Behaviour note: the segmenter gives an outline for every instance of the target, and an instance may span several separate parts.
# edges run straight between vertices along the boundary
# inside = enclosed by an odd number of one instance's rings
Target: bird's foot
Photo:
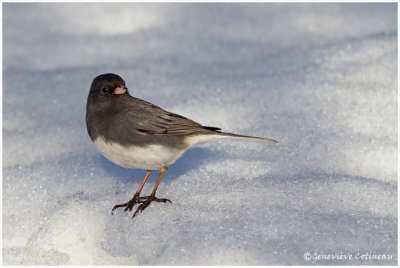
[[[171,203],[173,203],[168,199],[162,198],[158,198],[152,195],[149,196],[139,197],[145,199],[145,201],[141,202],[141,203],[137,209],[132,217],[132,218],[136,216],[136,214],[143,211],[150,203],[154,201],[155,202],[159,202],[166,203],[167,201]]]
[[[125,207],[124,211],[131,211],[135,204],[139,203],[143,203],[145,199],[144,197],[140,197],[139,194],[135,194],[133,198],[126,203],[122,204],[115,205],[112,209],[111,214],[113,214],[113,211],[118,208],[123,207]]]
[[[135,205],[136,204],[140,204],[136,211],[135,212],[132,218],[140,211],[140,212],[144,210],[151,202],[160,202],[164,203],[168,202],[173,203],[168,199],[162,198],[158,198],[154,196],[150,195],[151,196],[145,196],[141,197],[137,194],[135,194],[133,198],[127,202],[123,204],[119,204],[114,206],[111,212],[112,215],[114,210],[121,207],[125,207],[124,211],[132,211],[132,209]]]

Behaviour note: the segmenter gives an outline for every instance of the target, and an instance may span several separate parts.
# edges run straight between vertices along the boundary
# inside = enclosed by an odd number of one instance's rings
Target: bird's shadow
[[[226,153],[212,151],[206,148],[192,148],[185,152],[182,157],[170,166],[163,179],[163,181],[170,181],[191,170],[199,167],[205,163],[213,161],[222,157]],[[106,159],[107,158],[102,157],[100,163],[102,167],[106,172],[106,173],[124,183],[132,182],[133,181],[140,182],[144,177],[146,172],[144,170],[124,168],[116,165]],[[150,176],[149,181],[153,181],[157,180],[155,175]]]

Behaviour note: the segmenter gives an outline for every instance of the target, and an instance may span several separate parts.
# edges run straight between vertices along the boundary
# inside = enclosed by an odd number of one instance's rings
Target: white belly
[[[113,142],[105,142],[103,138],[99,137],[94,142],[94,144],[99,151],[103,154],[105,158],[116,164],[126,168],[132,168],[148,170],[159,170],[167,167],[172,164],[183,154],[185,150],[176,150],[166,147],[158,145],[148,145],[144,147],[131,146],[127,147]]]

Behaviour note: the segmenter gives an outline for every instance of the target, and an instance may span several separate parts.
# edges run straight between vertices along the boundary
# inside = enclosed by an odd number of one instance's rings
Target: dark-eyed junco
[[[86,113],[86,121],[88,133],[92,141],[99,151],[109,160],[118,165],[127,168],[143,169],[147,172],[139,188],[131,200],[123,204],[115,205],[112,210],[121,207],[125,207],[125,211],[131,211],[135,204],[140,204],[133,215],[133,218],[139,211],[143,211],[152,201],[164,203],[171,200],[156,198],[155,195],[159,184],[164,174],[168,170],[168,166],[172,164],[187,150],[198,143],[207,142],[225,138],[244,140],[263,143],[276,143],[275,140],[221,132],[220,128],[204,126],[180,115],[166,111],[159,107],[130,95],[123,79],[115,74],[109,73],[97,76],[92,82],[87,102]],[[147,196],[140,196],[141,190],[152,172],[160,169],[160,174],[151,194]]]

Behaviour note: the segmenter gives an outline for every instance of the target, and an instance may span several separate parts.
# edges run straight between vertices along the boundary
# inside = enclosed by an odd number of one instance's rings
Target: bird
[[[220,128],[216,127],[204,126],[190,119],[172,112],[167,111],[147,101],[131,96],[124,81],[119,75],[111,73],[105,73],[94,78],[89,91],[86,108],[86,124],[89,137],[96,147],[106,159],[122,167],[145,170],[146,174],[139,187],[133,196],[128,202],[116,205],[112,208],[111,213],[118,208],[125,208],[124,211],[132,211],[133,207],[138,204],[132,218],[141,212],[153,202],[172,203],[169,199],[156,197],[155,195],[162,178],[169,166],[175,162],[186,151],[195,145],[200,143],[214,141],[220,139],[232,139],[256,142],[267,144],[277,143],[276,140],[222,132]],[[141,197],[141,192],[152,171],[160,171],[156,182],[150,195]]]

